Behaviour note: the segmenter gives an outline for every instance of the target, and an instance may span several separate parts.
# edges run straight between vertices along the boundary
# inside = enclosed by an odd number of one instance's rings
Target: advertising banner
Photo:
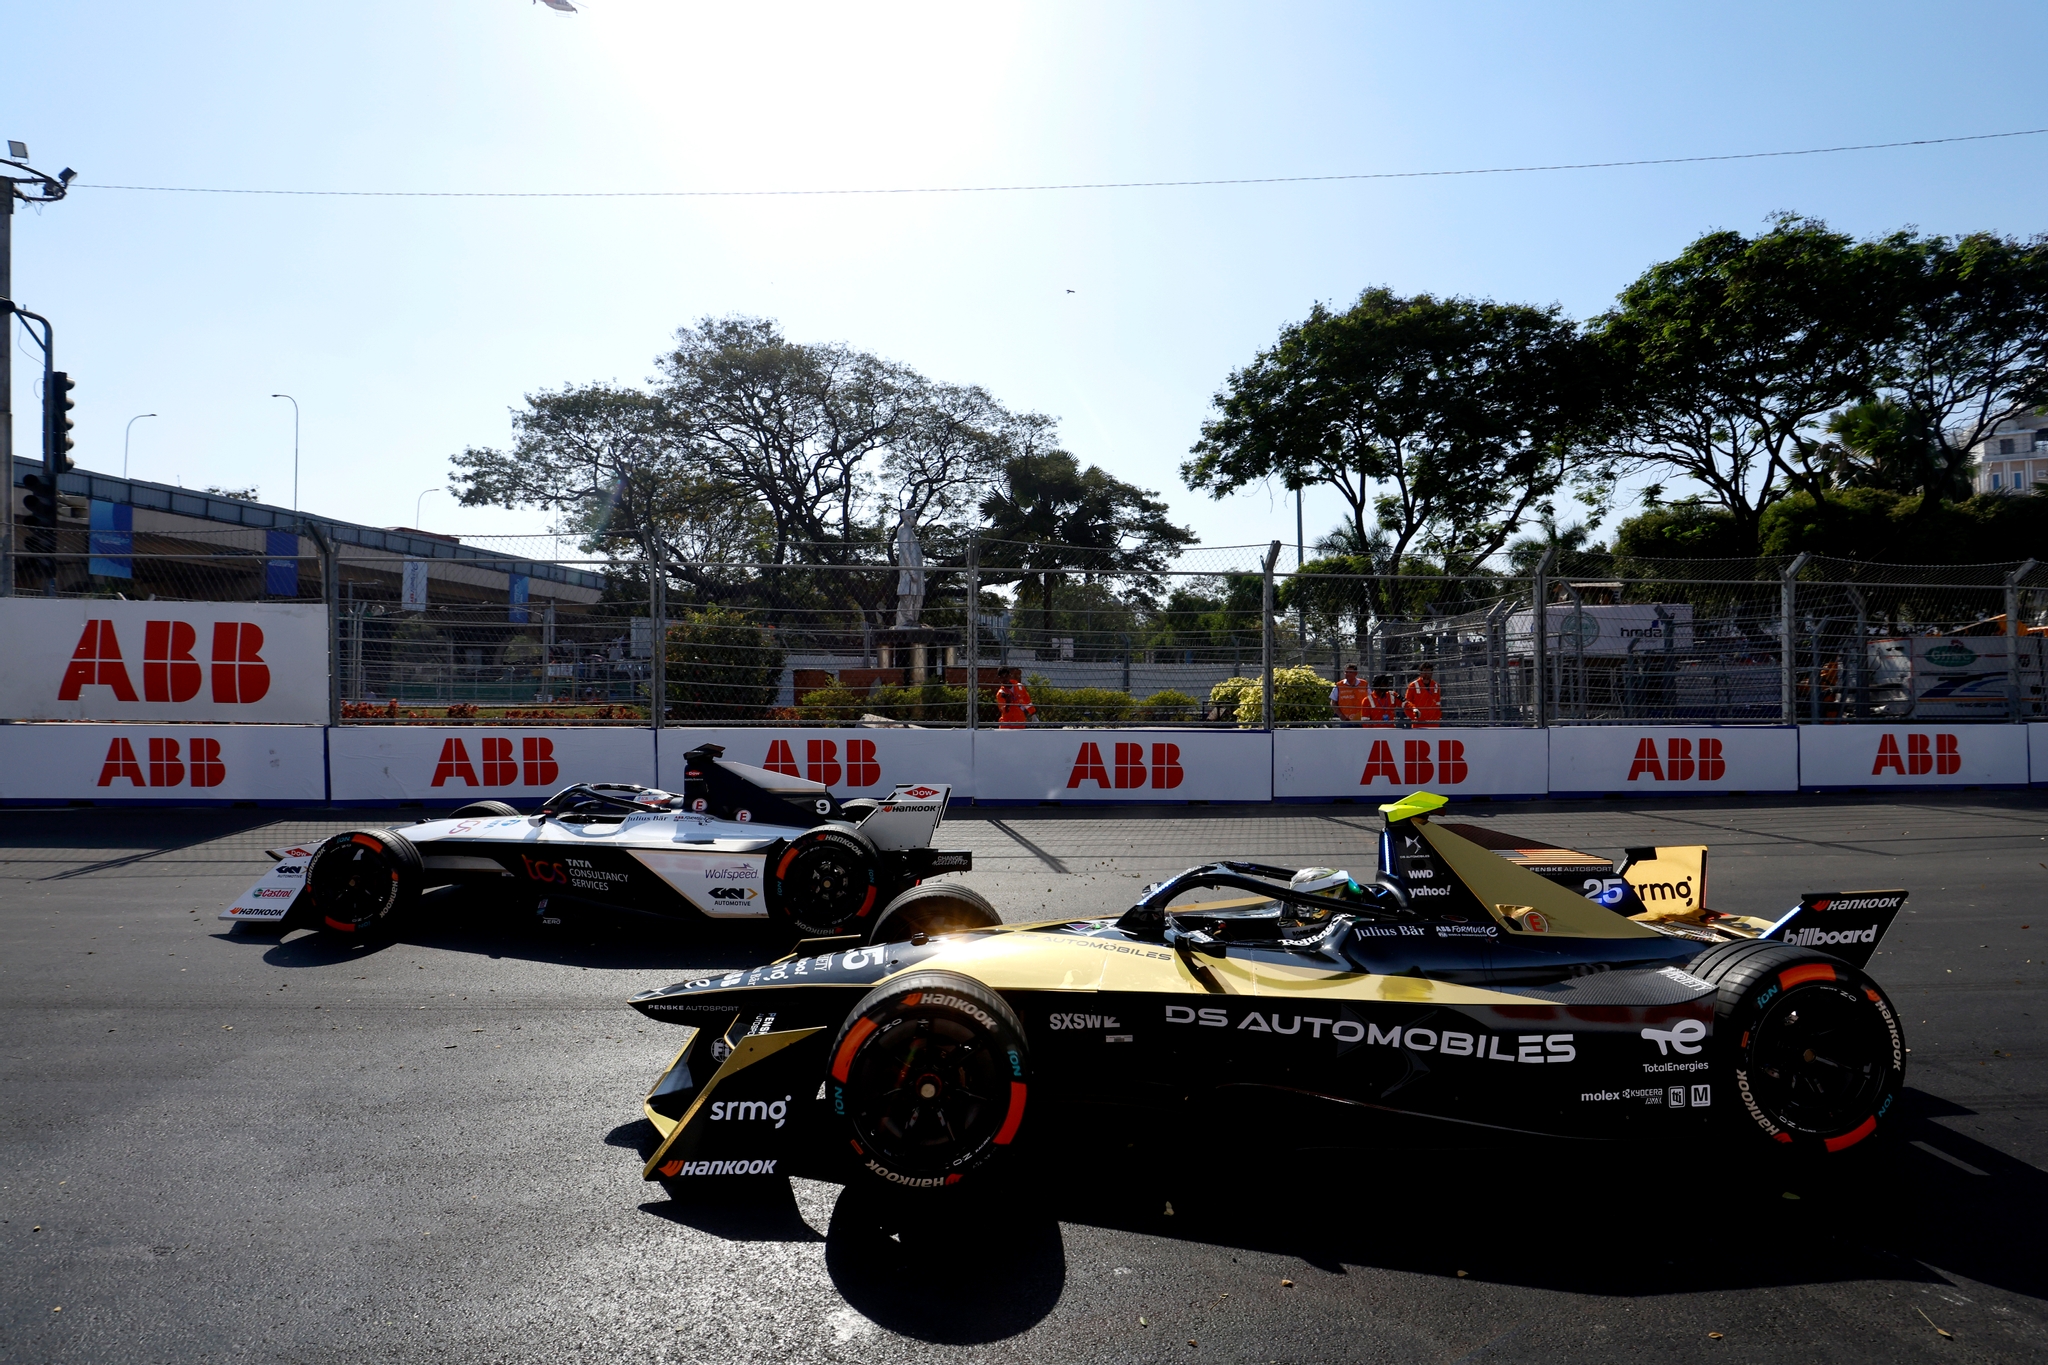
[[[1565,726],[1550,728],[1550,792],[1555,795],[1641,794],[1664,796],[1723,791],[1756,792],[1797,790],[1800,784],[1799,735],[1793,727],[1691,727]]]
[[[436,804],[458,804],[485,797],[529,806],[571,783],[607,781],[656,786],[653,735],[650,729],[589,727],[499,728],[486,723],[473,726],[336,727],[328,733],[332,799],[337,802],[419,801]]]
[[[1548,790],[1549,731],[1519,728],[1445,729],[1342,728],[1290,729],[1274,733],[1273,795],[1276,800],[1326,800],[1337,797],[1391,801],[1419,789],[1447,796],[1541,796]]]
[[[2048,785],[2048,724],[2030,724],[2026,727],[2029,735],[2029,779],[2033,785]]]
[[[975,801],[1148,802],[1227,801],[1269,801],[1272,796],[1272,737],[1265,732],[1173,730],[994,729],[977,731],[974,755]]]
[[[681,792],[685,753],[705,743],[722,745],[729,760],[822,782],[839,797],[886,795],[900,783],[950,783],[954,801],[968,800],[974,793],[973,735],[964,730],[927,730],[838,727],[796,728],[706,728],[664,729],[660,735],[660,770],[663,786]]]
[[[70,801],[157,802],[186,805],[243,801],[320,803],[326,799],[322,728],[315,726],[240,726],[88,724],[0,724],[0,800],[12,802]]]
[[[0,599],[0,719],[321,723],[327,719],[328,670],[326,613],[320,605],[193,602],[189,603],[11,597]]]
[[[1803,727],[1800,732],[1800,785],[1805,788],[2024,785],[2029,781],[2028,745],[2022,731],[2038,728],[2001,724],[1871,724]]]

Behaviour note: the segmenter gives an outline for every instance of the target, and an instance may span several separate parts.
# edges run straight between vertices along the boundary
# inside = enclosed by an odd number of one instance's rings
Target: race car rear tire
[[[1883,1133],[1903,1085],[1905,1049],[1896,1009],[1873,981],[1860,970],[1828,954],[1767,940],[1715,947],[1694,960],[1689,971],[1718,987],[1712,1044],[1736,1088],[1721,1116],[1737,1133],[1787,1153],[1833,1158]]]
[[[320,845],[308,862],[305,884],[312,926],[325,932],[361,938],[398,921],[419,897],[424,865],[415,844],[392,830],[365,830],[335,835]]]
[[[484,800],[466,804],[454,811],[449,818],[454,819],[517,816],[521,813],[515,808],[504,802],[492,800]]]
[[[1031,1076],[1030,1057],[1022,1024],[998,994],[968,977],[940,971],[912,971],[871,991],[845,1020],[829,1054],[827,1092],[834,1112],[843,1123],[860,1167],[878,1184],[905,1191],[948,1191],[970,1177],[982,1184],[1012,1149],[1024,1117]]]
[[[902,942],[918,934],[933,936],[1000,925],[1001,917],[988,900],[968,887],[947,883],[927,883],[900,893],[876,918],[866,940],[871,943]]]
[[[823,937],[864,932],[874,913],[881,909],[880,860],[872,844],[855,830],[842,824],[819,825],[795,837],[772,860],[767,870],[766,909],[773,920],[798,937]]]

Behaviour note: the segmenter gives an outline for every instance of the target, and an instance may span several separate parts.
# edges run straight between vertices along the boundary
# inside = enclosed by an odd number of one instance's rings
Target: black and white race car
[[[822,783],[727,760],[717,744],[688,752],[681,794],[628,784],[578,783],[553,794],[531,815],[494,800],[472,803],[443,818],[399,829],[340,832],[314,847],[272,851],[277,864],[220,915],[221,919],[360,936],[398,923],[428,887],[453,883],[482,890],[551,924],[576,908],[624,910],[669,917],[767,921],[791,937],[854,935],[872,943],[992,925],[1000,918],[983,896],[957,883],[924,883],[929,876],[971,870],[971,852],[931,847],[951,793],[946,784],[902,784],[887,797],[840,800]]]

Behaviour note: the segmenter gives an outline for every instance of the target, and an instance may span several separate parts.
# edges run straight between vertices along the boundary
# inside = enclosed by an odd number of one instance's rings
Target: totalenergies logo
[[[839,741],[827,739],[806,740],[806,768],[800,772],[790,741],[777,739],[771,742],[762,765],[765,769],[795,777],[802,777],[831,786],[842,785],[858,788],[878,785],[881,780],[881,769],[876,756],[876,741],[864,739],[846,739],[843,767],[839,751]]]
[[[473,764],[465,741],[459,737],[445,738],[430,786],[438,788],[456,779],[471,787],[542,786],[556,782],[560,768],[553,756],[552,738],[537,736],[520,737],[520,754],[525,772],[521,779],[522,762],[514,759],[513,741],[510,737],[484,736],[478,739],[482,762]]]
[[[1069,790],[1078,788],[1086,781],[1093,781],[1102,789],[1124,790],[1146,788],[1164,790],[1179,787],[1184,777],[1178,744],[1162,742],[1152,743],[1149,768],[1146,761],[1146,746],[1141,743],[1113,743],[1111,763],[1105,766],[1100,746],[1093,741],[1080,744],[1067,784]]]
[[[142,660],[143,691],[138,698],[112,619],[88,619],[60,683],[59,700],[77,701],[86,686],[108,686],[119,701],[186,702],[197,696],[202,684],[202,666],[192,653],[198,634],[192,623],[174,620],[150,620],[145,623]],[[211,647],[211,700],[219,704],[250,704],[262,700],[270,687],[270,670],[261,657],[264,635],[255,623],[222,621],[213,624]]]
[[[1900,776],[1953,775],[1960,771],[1959,737],[1952,733],[1909,733],[1903,736],[1905,742],[1902,754],[1899,735],[1881,734],[1871,773],[1874,777],[1889,771]]]
[[[139,760],[133,741],[126,737],[112,738],[96,785],[105,788],[125,779],[135,787],[163,788],[185,785],[195,788],[218,787],[225,778],[225,766],[220,757],[219,739],[194,735],[182,746],[175,737],[149,737],[144,741],[148,757],[146,766]]]

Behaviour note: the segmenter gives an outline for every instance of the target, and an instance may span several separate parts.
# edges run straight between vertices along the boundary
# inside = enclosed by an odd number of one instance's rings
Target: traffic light
[[[59,473],[74,467],[68,453],[75,443],[69,432],[74,424],[68,413],[76,404],[69,394],[76,384],[66,372],[55,371],[50,374],[44,398],[45,444],[45,469]]]
[[[54,530],[58,521],[58,504],[56,490],[46,478],[38,474],[31,473],[25,476],[23,482],[26,493],[25,502],[29,525]]]
[[[54,578],[55,560],[47,557],[55,550],[58,503],[57,493],[52,481],[39,474],[31,473],[23,478],[28,525],[23,539],[22,552],[16,560],[15,571],[18,586],[41,585]]]

